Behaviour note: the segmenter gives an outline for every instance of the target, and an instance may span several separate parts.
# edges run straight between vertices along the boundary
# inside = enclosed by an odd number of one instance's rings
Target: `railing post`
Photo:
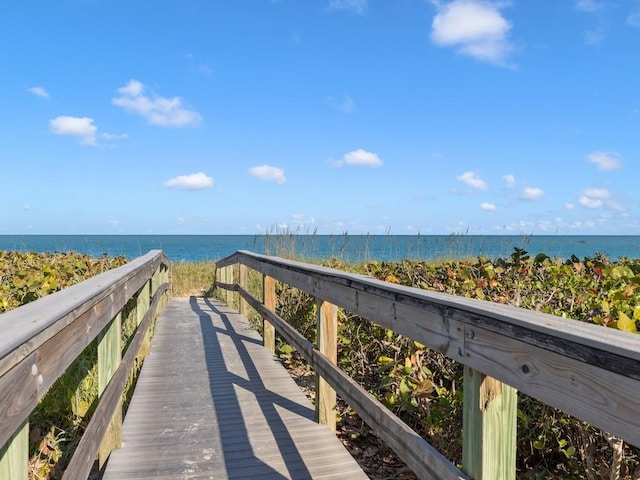
[[[27,480],[28,476],[29,448],[28,442],[29,434],[28,420],[24,423],[12,437],[10,437],[6,445],[0,448],[0,479],[23,480]]]
[[[464,369],[463,400],[463,470],[475,480],[512,480],[516,478],[517,393],[516,389],[465,365]]]
[[[122,316],[119,312],[112,321],[99,336],[98,345],[98,397],[100,398],[118,367],[121,361],[121,332]],[[98,452],[99,467],[102,468],[108,458],[112,449],[120,448],[122,441],[122,398],[119,403],[110,422],[109,426]]]
[[[152,284],[151,280],[148,280],[136,294],[136,313],[137,325],[139,326],[150,307],[151,292]],[[140,349],[140,356],[143,357],[149,353],[150,347],[150,339],[149,334],[147,334]]]
[[[248,267],[241,263],[239,266],[239,285],[245,290],[247,289],[248,279]],[[238,292],[239,296],[239,313],[244,316],[248,318],[249,309],[249,305],[245,299]]]
[[[317,346],[321,354],[328,358],[334,365],[337,364],[337,306],[328,302],[317,299]],[[316,400],[315,404],[316,422],[327,425],[334,433],[336,430],[336,391],[316,372]]]
[[[232,266],[224,266],[224,273],[223,271],[224,279],[224,283],[229,284],[233,284],[233,271]],[[233,295],[232,291],[226,288],[225,293],[225,298],[227,306],[231,307]]]
[[[276,302],[275,279],[267,275],[263,275],[263,303],[266,308],[275,313],[276,309]],[[263,342],[265,347],[272,352],[275,352],[275,326],[263,317]]]

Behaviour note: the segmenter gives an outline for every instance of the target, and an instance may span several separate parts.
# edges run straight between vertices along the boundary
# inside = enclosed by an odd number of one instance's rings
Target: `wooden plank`
[[[275,286],[275,279],[267,275],[263,275],[263,302],[265,307],[271,312],[275,313],[277,300]],[[270,352],[275,352],[275,341],[276,331],[274,326],[263,314],[263,331],[264,345]],[[243,298],[247,301],[244,295]]]
[[[161,262],[168,262],[161,251],[155,250],[120,267],[102,273],[77,284],[0,315],[0,330],[3,334],[0,338],[0,377],[45,342],[67,326],[74,322],[116,291],[127,287],[131,292],[137,290],[142,283]]]
[[[325,356],[328,361],[337,365],[337,307],[329,302],[317,300],[317,345],[319,353]],[[328,426],[331,431],[336,432],[336,391],[318,374],[316,374],[316,421],[324,425]]]
[[[239,264],[239,286],[246,290],[248,287],[248,267],[243,264]],[[241,297],[239,297],[239,313],[247,318],[249,314],[248,306],[249,307],[248,303]]]
[[[328,384],[332,386],[346,403],[353,407],[359,415],[407,464],[420,478],[467,479],[466,475],[454,466],[434,448],[372,396],[362,387],[316,349],[313,344],[300,334],[283,319],[268,310],[247,292],[240,290],[240,294],[260,313],[269,319],[279,332],[322,377]]]
[[[29,444],[28,443],[29,431],[28,422],[24,422],[15,434],[10,437],[6,445],[0,447],[0,479],[23,480],[27,480],[28,476]]]
[[[99,337],[98,344],[98,393],[99,401],[117,369],[121,361],[121,330],[122,318],[121,313],[118,313],[111,323],[103,332]],[[120,401],[113,414],[106,433],[98,451],[99,467],[102,468],[112,449],[120,447],[122,439],[121,431],[122,427],[122,402]]]
[[[485,329],[473,328],[473,336],[467,335],[465,339],[465,363],[473,368],[493,377],[499,379],[525,393],[623,439],[633,445],[640,447],[640,417],[637,413],[640,394],[640,382],[630,377],[611,372],[596,365],[586,364],[578,360]]]
[[[640,445],[640,417],[634,414],[634,401],[640,392],[640,336],[514,307],[400,286],[327,268],[244,252],[238,253],[222,261],[242,261],[252,268],[360,315],[437,350],[458,361],[598,427],[621,437],[635,445]],[[482,331],[489,344],[483,345],[476,339],[464,337],[465,330],[471,334]],[[521,354],[526,351],[533,356],[531,366]],[[538,366],[544,373],[544,382],[535,373]],[[505,354],[501,351],[508,347],[511,354]],[[568,388],[556,388],[566,384]]]
[[[257,478],[300,479],[345,478],[363,480],[367,478],[336,437],[325,427],[314,423],[313,409],[304,395],[284,369],[262,345],[262,341],[245,318],[217,300],[194,298],[172,299],[158,319],[151,354],[144,363],[124,426],[124,448],[112,452],[102,480],[149,478]]]
[[[511,387],[470,368],[464,366],[463,393],[463,470],[476,480],[512,480],[516,479],[517,415],[517,391]]]
[[[127,349],[117,369],[102,395],[99,403],[64,473],[63,480],[74,480],[78,478],[87,478],[93,465],[97,450],[109,427],[110,420],[121,404],[122,393],[131,370],[143,346],[146,337],[163,297],[164,292],[168,290],[168,285],[163,283],[158,290]]]

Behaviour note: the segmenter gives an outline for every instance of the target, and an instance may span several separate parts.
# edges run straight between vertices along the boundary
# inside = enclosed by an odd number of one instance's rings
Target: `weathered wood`
[[[113,452],[103,476],[103,480],[133,480],[137,478],[266,479],[322,479],[339,478],[363,480],[368,478],[330,430],[313,422],[313,408],[286,371],[261,344],[261,340],[245,318],[216,300],[191,297],[172,299],[157,321],[151,356],[145,361],[124,425],[125,447]]]
[[[464,366],[463,401],[463,468],[466,473],[476,480],[512,480],[516,478],[517,391],[511,387],[466,366]]]
[[[317,343],[318,351],[334,364],[337,364],[337,307],[328,302],[317,300]],[[316,374],[316,421],[327,426],[334,432],[336,431],[336,392],[327,381],[318,374]]]
[[[335,389],[342,399],[354,408],[359,415],[407,464],[421,479],[467,479],[466,475],[454,466],[434,448],[372,396],[362,387],[316,349],[313,344],[300,334],[283,319],[274,313],[268,310],[247,292],[240,288],[239,293],[261,314],[268,318],[278,331],[319,374]]]
[[[0,446],[4,445],[27,418],[43,395],[68,367],[122,309],[130,297],[132,292],[136,292],[166,258],[161,252],[155,251],[122,267],[109,271],[60,292],[50,295],[0,316],[0,330],[7,326],[8,335],[0,337],[0,344],[4,355],[0,361],[0,432]],[[20,325],[33,337],[25,337],[24,332],[15,330],[13,323]],[[32,320],[25,322],[23,316]]]
[[[263,302],[265,307],[270,311],[275,313],[276,307],[276,300],[277,302],[275,287],[275,279],[267,275],[263,275]],[[264,345],[270,352],[275,352],[275,341],[276,331],[274,325],[263,316],[263,339]]]
[[[137,291],[160,263],[168,261],[161,251],[155,250],[120,267],[102,273],[77,284],[0,315],[0,375],[4,374],[41,345],[70,324],[74,322],[116,291],[124,288],[131,292]],[[24,318],[31,319],[25,323]]]
[[[100,400],[104,391],[111,380],[121,361],[121,340],[122,318],[121,313],[118,313],[111,323],[100,335],[98,341],[98,396]],[[98,455],[100,469],[104,465],[111,451],[115,448],[119,448],[121,444],[122,438],[121,432],[122,428],[122,403],[120,402],[112,416],[104,439],[99,448]]]
[[[239,278],[238,285],[245,289],[248,289],[248,267],[243,264],[239,264]],[[247,318],[249,314],[248,304],[241,295],[239,298],[239,313]]]
[[[222,265],[239,261],[254,269],[400,333],[536,398],[622,438],[634,445],[640,445],[640,416],[632,413],[635,408],[634,400],[640,396],[640,336],[560,317],[500,304],[397,285],[324,267],[240,251],[218,263]],[[464,331],[486,332],[473,338],[465,337]],[[480,336],[489,343],[480,343]]]
[[[92,467],[99,446],[108,430],[110,421],[115,411],[120,407],[122,395],[127,379],[136,361],[141,352],[153,321],[163,300],[164,294],[168,289],[168,284],[163,284],[159,288],[126,351],[117,369],[102,395],[94,413],[75,451],[63,476],[63,480],[74,480],[78,478],[87,478]]]
[[[27,480],[28,476],[28,470],[29,446],[28,444],[29,430],[28,422],[25,421],[15,434],[10,437],[6,445],[0,448],[0,479],[15,480]]]

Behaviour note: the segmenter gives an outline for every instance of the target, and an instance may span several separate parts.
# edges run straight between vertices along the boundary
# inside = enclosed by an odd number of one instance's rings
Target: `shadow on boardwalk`
[[[245,318],[217,300],[192,297],[171,299],[158,319],[150,353],[144,363],[123,427],[123,448],[112,451],[103,480],[166,479],[233,479],[304,480],[309,479],[368,478],[330,430],[313,422],[314,412],[306,397],[271,353],[263,348],[261,340]]]

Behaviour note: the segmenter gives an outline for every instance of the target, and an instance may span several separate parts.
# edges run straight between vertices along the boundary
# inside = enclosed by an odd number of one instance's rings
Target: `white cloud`
[[[329,0],[329,8],[332,10],[348,10],[353,12],[357,14],[363,14],[366,9],[367,5],[367,0]]]
[[[377,154],[363,150],[364,149],[358,149],[344,155],[344,162],[348,165],[366,166],[375,167],[379,167],[383,165],[382,161]]]
[[[604,7],[604,3],[593,0],[576,0],[575,5],[575,9],[585,12],[594,12],[599,10]]]
[[[457,181],[458,180],[474,188],[481,190],[487,190],[488,186],[484,180],[483,180],[473,172],[469,171],[457,177]]]
[[[39,86],[36,86],[28,88],[28,92],[36,96],[43,98],[50,98],[50,94],[46,91],[44,87]]]
[[[501,14],[499,10],[501,5],[478,0],[455,0],[444,5],[437,3],[439,11],[433,19],[431,37],[432,41],[438,45],[448,47],[455,47],[458,52],[475,58],[479,60],[505,66],[508,57],[513,48],[508,38],[511,25]]]
[[[281,168],[276,167],[268,165],[262,165],[260,166],[252,167],[249,171],[250,174],[264,181],[272,181],[276,183],[281,184],[285,183],[286,179],[284,172]]]
[[[49,121],[50,130],[53,134],[60,135],[67,135],[76,137],[82,145],[97,145],[96,138],[97,127],[93,124],[94,120],[88,117],[59,116]]]
[[[180,97],[166,98],[153,93],[150,96],[145,94],[146,86],[133,78],[124,86],[118,89],[120,96],[116,97],[112,99],[112,104],[119,106],[130,112],[137,113],[146,119],[149,124],[168,127],[178,127],[193,126],[199,124],[202,118],[200,114],[192,110],[185,108]]]
[[[636,27],[640,27],[640,9],[637,9],[629,14],[626,20],[626,23],[631,26]]]
[[[482,202],[484,203],[481,203],[480,208],[487,211],[495,211],[496,209],[496,205],[491,203],[486,202]]]
[[[598,208],[602,206],[603,204],[602,200],[589,197],[585,195],[583,195],[579,197],[578,202],[583,206],[587,208]]]
[[[529,200],[536,200],[540,198],[544,195],[545,191],[538,187],[525,187],[522,191],[522,198]]]
[[[214,180],[201,171],[193,174],[178,176],[171,179],[165,182],[164,186],[172,188],[177,188],[185,190],[196,190],[210,188],[213,186]]]
[[[334,109],[344,113],[351,113],[355,111],[355,103],[351,97],[346,95],[341,99],[336,99],[332,96],[327,97],[327,101]]]
[[[564,208],[567,210],[571,210],[575,209],[575,205],[573,203],[567,202],[566,204],[565,202]]]
[[[604,201],[610,198],[611,194],[607,189],[601,188],[587,188],[582,191],[578,201],[581,205],[587,208],[598,208],[604,206]]]
[[[100,137],[105,139],[106,140],[112,140],[127,139],[129,135],[125,134],[118,134],[103,133],[99,135],[101,136]]]
[[[598,170],[607,171],[617,169],[622,167],[622,163],[618,155],[614,153],[611,153],[598,151],[590,153],[587,157],[587,161],[593,163],[597,166]]]
[[[515,187],[516,183],[516,181],[515,176],[511,174],[507,174],[502,177],[505,182],[507,186],[507,187],[511,188]]]
[[[377,154],[362,149],[359,149],[349,152],[344,155],[342,160],[338,160],[330,159],[329,161],[336,167],[342,167],[346,165],[359,166],[379,167],[383,165],[383,162]]]

